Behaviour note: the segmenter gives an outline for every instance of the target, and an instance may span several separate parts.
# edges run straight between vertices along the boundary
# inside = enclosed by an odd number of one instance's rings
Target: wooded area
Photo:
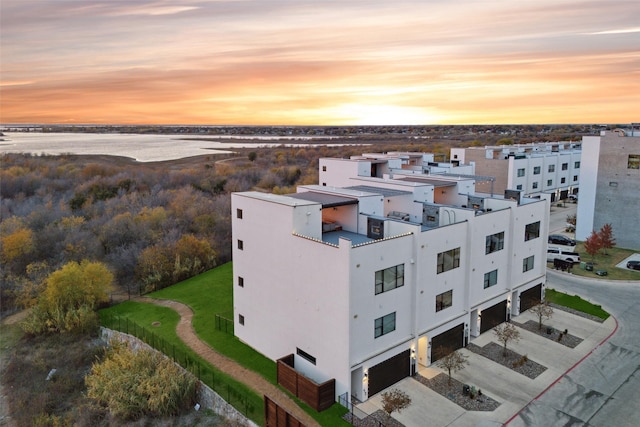
[[[242,149],[233,155],[225,154],[195,157],[167,162],[140,163],[128,158],[100,156],[6,154],[2,156],[2,169],[0,173],[0,192],[2,199],[0,210],[0,275],[2,279],[2,314],[6,315],[23,306],[32,305],[49,275],[71,261],[80,262],[86,260],[105,263],[115,276],[114,292],[122,297],[159,289],[202,272],[231,259],[230,192],[253,190],[281,193],[294,192],[297,185],[317,183],[319,157],[346,157],[368,151],[421,151],[447,154],[452,143],[396,141],[391,143],[361,141],[371,145],[353,145],[338,147],[315,146]]]

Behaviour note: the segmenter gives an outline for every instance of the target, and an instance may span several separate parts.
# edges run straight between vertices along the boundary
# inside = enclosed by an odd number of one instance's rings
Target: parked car
[[[563,235],[555,234],[549,235],[548,242],[550,244],[556,245],[569,246],[575,247],[576,245],[576,241],[570,238]]]
[[[556,258],[564,261],[573,263],[580,262],[580,255],[576,252],[557,247],[548,247],[547,252],[547,262],[553,262]]]
[[[577,203],[578,199],[578,197],[579,196],[571,194],[573,195],[569,195],[568,198],[571,201],[575,203]]]
[[[640,261],[633,260],[627,262],[626,267],[629,269],[636,270],[640,270]]]

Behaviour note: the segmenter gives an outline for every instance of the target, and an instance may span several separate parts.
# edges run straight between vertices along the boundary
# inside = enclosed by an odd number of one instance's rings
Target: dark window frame
[[[317,360],[315,357],[304,351],[299,348],[296,347],[296,354],[314,365],[316,365]]]
[[[452,306],[452,294],[453,290],[449,290],[440,294],[436,295],[436,310],[434,311],[438,312],[443,310]]]
[[[492,235],[486,236],[485,245],[485,254],[489,254],[504,249],[504,231],[502,232],[496,233]]]
[[[393,312],[379,318],[375,319],[374,324],[374,339],[395,331],[396,327],[396,312]]]
[[[496,269],[491,271],[484,274],[484,289],[486,289],[497,284],[498,280],[498,270]]]
[[[404,270],[405,272],[404,264],[401,264],[381,270],[375,272],[375,295],[390,291],[397,288],[404,286]]]
[[[524,240],[527,241],[532,240],[536,238],[539,238],[540,234],[540,221],[536,221],[525,226],[525,233]]]
[[[243,240],[239,239],[237,241],[237,246],[238,250],[243,250],[244,248]]]
[[[533,270],[534,266],[534,255],[532,255],[523,259],[523,273]]]
[[[236,211],[236,215],[237,219],[243,219],[243,210],[239,208],[237,208]]]
[[[244,315],[240,314],[238,316],[238,320],[239,324],[244,326],[245,324],[245,319]]]
[[[459,247],[450,250],[438,253],[437,258],[437,274],[443,273],[460,267],[460,258],[461,248]]]
[[[244,287],[244,278],[240,276],[238,276],[238,286],[240,287]]]
[[[640,169],[640,154],[629,154],[628,157],[627,169],[636,170]]]

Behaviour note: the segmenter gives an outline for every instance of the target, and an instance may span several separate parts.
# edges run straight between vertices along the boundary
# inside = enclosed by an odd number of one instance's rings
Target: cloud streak
[[[30,122],[269,124],[384,124],[384,120],[407,124],[450,123],[637,122],[640,60],[635,23],[638,7],[634,1],[522,1],[514,2],[467,0],[422,2],[357,1],[353,2],[299,1],[132,1],[3,0],[0,4],[1,57],[0,120],[5,123]]]

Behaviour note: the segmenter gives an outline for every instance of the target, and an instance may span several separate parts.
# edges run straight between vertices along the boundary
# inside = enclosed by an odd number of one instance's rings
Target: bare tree
[[[494,328],[494,332],[498,341],[503,344],[503,357],[506,357],[507,353],[507,344],[512,341],[517,342],[520,338],[520,334],[517,328],[513,324],[509,323],[502,323]]]
[[[390,419],[392,412],[397,412],[399,413],[404,409],[408,407],[412,402],[411,398],[407,394],[401,390],[397,389],[393,389],[386,392],[381,393],[382,401],[382,408]]]
[[[438,360],[437,365],[442,368],[448,370],[448,384],[451,385],[451,377],[452,371],[456,372],[465,368],[464,366],[468,364],[467,357],[458,351],[450,351],[447,355]]]
[[[553,314],[553,308],[549,305],[548,301],[544,301],[544,302],[533,307],[531,311],[538,316],[539,322],[539,329],[542,329],[543,323],[543,319],[550,319]]]

